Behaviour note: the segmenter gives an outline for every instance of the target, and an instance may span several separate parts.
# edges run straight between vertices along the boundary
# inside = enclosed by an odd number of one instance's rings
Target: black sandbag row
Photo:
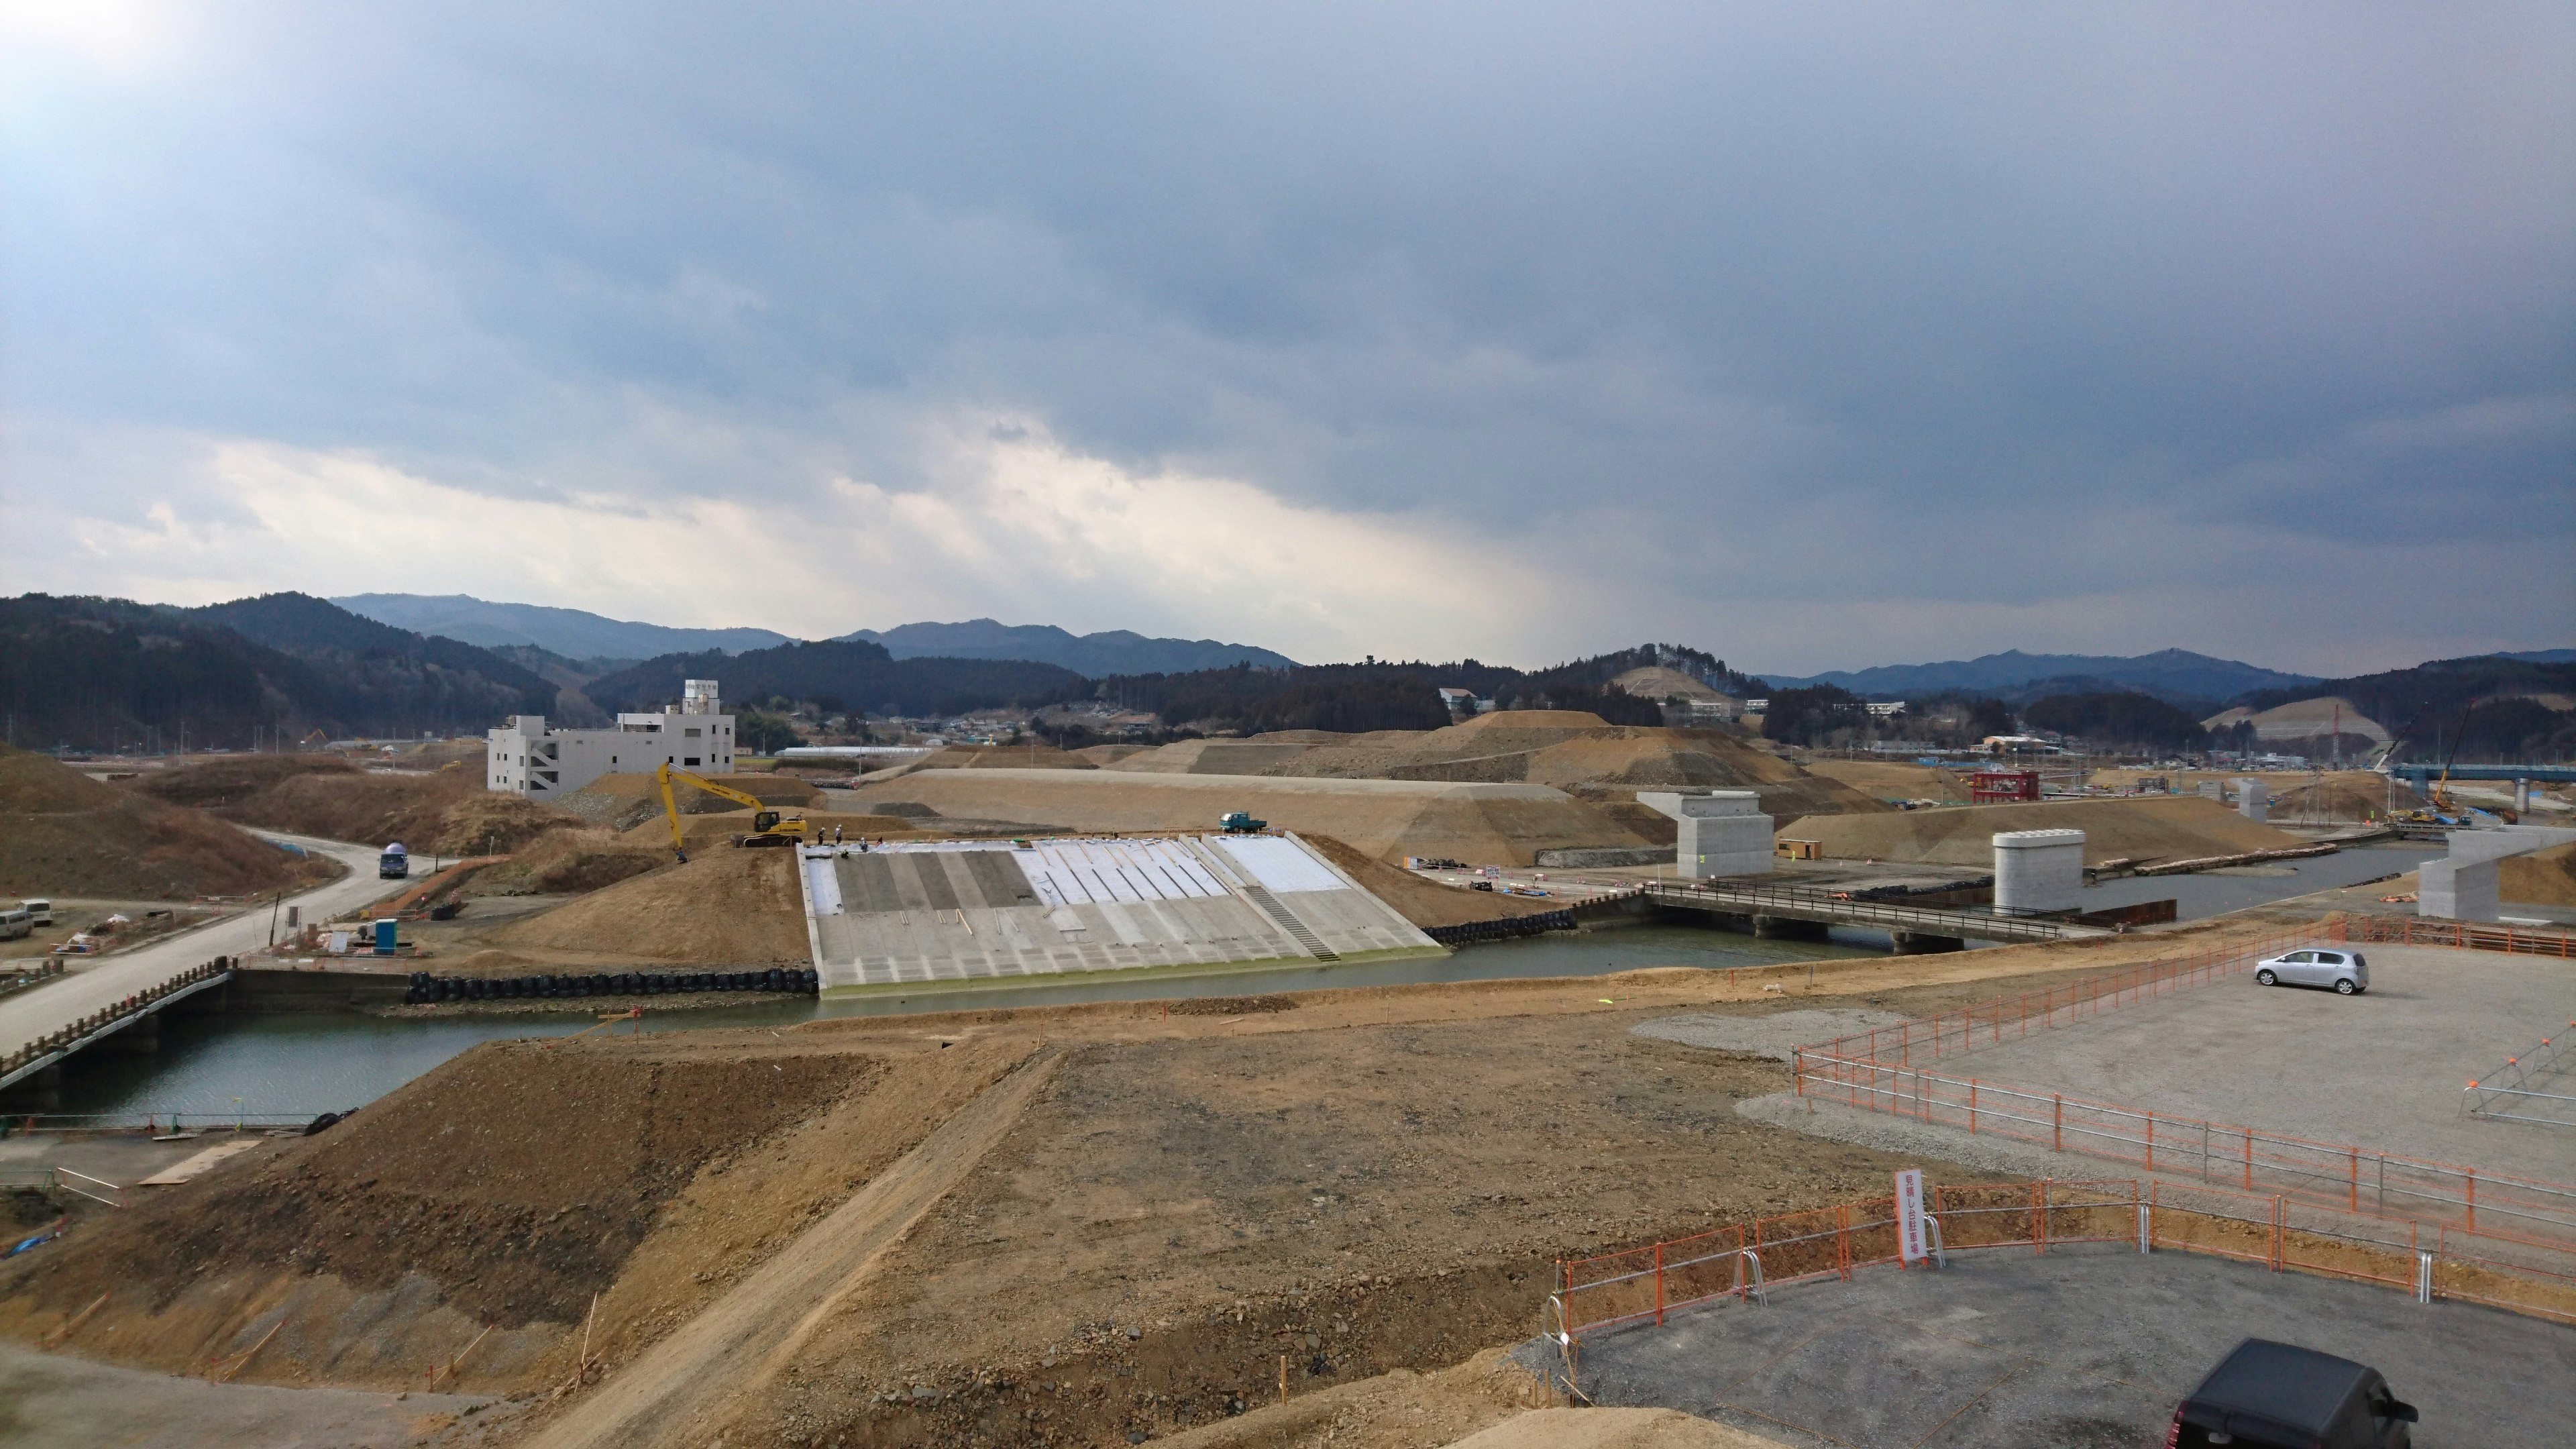
[[[420,971],[411,974],[405,1000],[411,1004],[539,998],[566,998],[719,992],[777,992],[817,994],[818,974],[812,969],[772,968],[764,970],[725,972],[661,973],[632,972],[567,976],[545,975],[499,978],[443,977]]]
[[[1554,931],[1570,931],[1578,928],[1571,910],[1558,910],[1516,917],[1448,926],[1422,927],[1424,933],[1436,942],[1446,945],[1527,937]]]

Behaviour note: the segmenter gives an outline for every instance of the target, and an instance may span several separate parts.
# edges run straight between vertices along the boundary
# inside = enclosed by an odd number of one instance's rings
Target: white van
[[[20,939],[30,935],[34,927],[34,916],[25,906],[0,912],[0,940]]]
[[[55,923],[52,903],[47,899],[28,899],[22,902],[22,908],[29,912],[35,926],[50,927]]]

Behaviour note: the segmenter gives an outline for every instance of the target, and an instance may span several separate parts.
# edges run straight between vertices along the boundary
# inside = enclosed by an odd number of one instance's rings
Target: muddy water
[[[591,1023],[584,1014],[384,1019],[352,1014],[291,1014],[170,1019],[155,1057],[78,1059],[67,1069],[58,1113],[315,1115],[361,1106],[485,1040],[567,1034]],[[647,1031],[790,1024],[820,1017],[902,1014],[973,1007],[1240,995],[1328,988],[1595,974],[1659,966],[1730,967],[1882,954],[1885,944],[1863,932],[1824,942],[1764,940],[1730,932],[1682,927],[1643,927],[1468,946],[1445,958],[1240,972],[1197,978],[1121,981],[1113,976],[1073,984],[847,1001],[806,1001],[680,1011],[647,1016]]]

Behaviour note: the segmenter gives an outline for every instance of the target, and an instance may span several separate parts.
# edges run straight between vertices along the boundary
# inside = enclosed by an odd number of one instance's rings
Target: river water
[[[592,1023],[584,1013],[384,1018],[342,1013],[177,1017],[165,1023],[161,1050],[152,1057],[100,1058],[67,1069],[58,1113],[298,1116],[361,1106],[484,1040],[568,1034]],[[850,1000],[792,1001],[647,1014],[646,1031],[785,1025],[820,1018],[887,1015],[996,1006],[1245,995],[1326,988],[1599,974],[1652,967],[1724,968],[1881,955],[1885,946],[1865,933],[1823,942],[1765,940],[1722,930],[1656,926],[1472,945],[1446,957],[1123,981],[1112,975],[1072,984]]]
[[[485,1040],[567,1034],[591,1023],[582,1013],[417,1018],[379,1018],[353,1014],[293,1014],[174,1018],[165,1023],[162,1050],[152,1057],[101,1058],[77,1063],[65,1073],[60,1113],[309,1115],[361,1106]],[[1825,942],[1758,939],[1729,931],[1681,926],[1645,926],[1466,946],[1448,957],[1240,972],[1200,978],[1120,980],[1114,974],[1071,984],[832,1001],[796,1001],[648,1014],[647,1031],[788,1024],[827,1017],[889,1015],[982,1007],[1240,995],[1329,988],[1596,974],[1653,967],[1723,968],[1882,954],[1884,935],[1839,929]],[[2441,851],[2409,846],[2361,848],[2266,868],[2262,874],[2122,879],[2086,889],[2086,905],[2093,909],[2172,897],[2184,921],[2403,872]]]

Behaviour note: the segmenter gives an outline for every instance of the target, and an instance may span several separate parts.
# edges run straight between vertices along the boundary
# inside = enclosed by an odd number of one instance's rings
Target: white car
[[[2265,986],[2288,984],[2331,988],[2341,995],[2352,995],[2367,990],[2369,982],[2366,960],[2359,952],[2327,949],[2302,949],[2260,961],[2255,972],[2256,983]]]

